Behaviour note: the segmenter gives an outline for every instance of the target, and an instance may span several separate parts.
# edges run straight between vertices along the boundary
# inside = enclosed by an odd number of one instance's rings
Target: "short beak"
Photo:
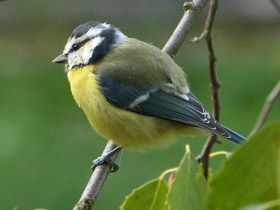
[[[67,61],[67,56],[64,54],[62,54],[58,56],[51,62],[56,63],[66,63]]]

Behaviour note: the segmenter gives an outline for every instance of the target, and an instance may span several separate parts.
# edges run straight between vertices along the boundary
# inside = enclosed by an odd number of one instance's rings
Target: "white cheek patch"
[[[84,45],[79,49],[80,55],[81,55],[84,62],[84,63],[88,63],[90,59],[92,56],[92,54],[97,46],[101,44],[100,43],[104,40],[104,37],[97,37],[95,38],[90,40]]]
[[[107,28],[111,25],[103,24],[103,28],[101,27],[94,27],[88,30],[88,32],[84,34],[80,37],[77,38],[73,37],[67,41],[67,43],[64,49],[64,52],[62,53],[68,53],[71,49],[71,48],[75,42],[76,43],[82,42],[86,39],[90,37],[98,37],[104,29],[105,28]]]
[[[104,37],[97,37],[93,39],[92,39],[85,43],[82,47],[77,50],[70,53],[69,52],[68,59],[68,64],[70,69],[72,69],[74,65],[75,66],[83,65],[88,64],[91,58],[95,48],[104,40]]]
[[[71,38],[73,39],[68,39],[68,40],[65,46],[63,53],[64,54],[68,53],[71,49],[71,48],[75,41],[75,39]]]

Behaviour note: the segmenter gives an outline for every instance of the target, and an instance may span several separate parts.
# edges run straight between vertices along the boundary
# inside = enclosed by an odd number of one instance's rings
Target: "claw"
[[[111,168],[110,172],[116,172],[119,168],[118,164],[114,162],[111,158],[111,156],[115,154],[117,152],[121,150],[121,147],[117,147],[110,152],[106,154],[99,157],[93,161],[92,170],[94,170],[97,166],[105,164],[107,164],[111,166]]]

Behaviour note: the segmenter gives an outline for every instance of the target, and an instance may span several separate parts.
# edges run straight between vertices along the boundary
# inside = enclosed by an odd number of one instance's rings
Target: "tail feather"
[[[235,143],[239,144],[243,143],[246,139],[246,138],[235,132],[226,127],[223,126],[228,133],[229,133],[230,137],[226,138],[228,139]]]

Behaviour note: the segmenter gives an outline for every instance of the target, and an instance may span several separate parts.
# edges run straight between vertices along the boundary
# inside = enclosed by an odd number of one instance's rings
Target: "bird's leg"
[[[112,173],[117,171],[119,168],[118,164],[116,163],[112,160],[111,161],[111,156],[115,154],[117,152],[121,150],[122,148],[118,146],[108,153],[99,157],[93,161],[92,170],[94,170],[97,166],[105,164],[107,164],[111,166],[111,171]]]

